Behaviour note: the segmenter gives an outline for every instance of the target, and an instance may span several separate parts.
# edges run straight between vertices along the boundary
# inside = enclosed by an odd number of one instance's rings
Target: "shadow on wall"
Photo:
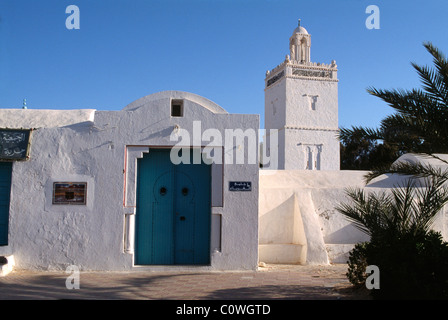
[[[393,188],[406,185],[409,177],[396,175],[381,175],[366,186],[364,177],[367,172],[355,171],[313,171],[284,170],[273,174],[260,174],[259,219],[259,261],[267,263],[326,264],[331,263],[345,263],[348,258],[348,253],[357,242],[368,241],[368,236],[358,230],[341,214],[334,209],[345,201],[352,201],[347,197],[346,188],[361,188],[368,192],[387,192]],[[434,229],[442,232],[443,237],[447,236],[445,219],[442,212],[435,224]],[[416,186],[425,186],[424,179],[419,179]]]
[[[285,193],[285,190],[271,189],[267,192],[260,193],[260,208],[266,209],[265,213],[261,212],[259,222],[259,260],[266,263],[285,263],[308,264],[328,264],[329,260],[326,251],[321,228],[314,206],[311,196],[311,192],[305,190],[301,193],[293,192]]]
[[[306,263],[306,257],[307,247],[303,223],[300,214],[296,214],[297,210],[297,204],[296,197],[292,195],[284,201],[261,216],[259,220],[259,260],[268,263],[287,263],[302,264]]]

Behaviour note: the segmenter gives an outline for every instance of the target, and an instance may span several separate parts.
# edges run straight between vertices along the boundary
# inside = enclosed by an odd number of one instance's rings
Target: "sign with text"
[[[251,185],[252,186],[250,181],[230,181],[229,184],[229,191],[251,191],[252,189]]]
[[[29,156],[29,150],[31,130],[0,129],[0,161],[28,160]]]

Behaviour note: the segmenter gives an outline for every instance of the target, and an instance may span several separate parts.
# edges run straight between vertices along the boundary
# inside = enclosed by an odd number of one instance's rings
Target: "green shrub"
[[[364,242],[356,244],[354,248],[350,251],[349,256],[348,267],[348,271],[346,275],[348,279],[354,286],[359,287],[365,285],[366,277],[366,267],[368,266],[367,261],[367,250],[368,242]]]
[[[377,265],[380,271],[380,289],[372,289],[371,294],[376,299],[448,299],[448,243],[443,241],[441,234],[430,230],[427,234],[415,235],[410,234],[396,238],[391,238],[386,241],[374,241],[357,244],[350,254],[347,276],[350,282],[356,286],[364,286],[367,277],[366,270],[367,265]]]
[[[359,189],[348,189],[348,195],[354,201],[350,204],[344,204],[337,208],[356,227],[370,237],[370,241],[358,245],[350,252],[349,265],[347,276],[350,282],[357,286],[365,284],[368,276],[365,272],[367,265],[375,265],[379,268],[380,289],[372,289],[371,293],[377,299],[448,299],[448,243],[444,242],[440,233],[433,231],[431,227],[437,214],[448,202],[448,171],[447,176],[437,175],[430,176],[421,184],[417,184],[415,180],[411,178],[404,186],[392,188],[389,192],[382,192],[378,194]]]

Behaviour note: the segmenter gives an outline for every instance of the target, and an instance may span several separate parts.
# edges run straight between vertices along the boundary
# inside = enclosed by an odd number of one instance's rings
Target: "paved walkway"
[[[150,300],[250,300],[262,299],[267,300],[273,299],[286,300],[338,300],[367,299],[366,295],[353,291],[346,277],[347,265],[315,266],[283,265],[267,265],[256,271],[232,272],[171,272],[133,272],[81,272],[79,279],[80,289],[66,289],[66,280],[69,275],[63,272],[46,272],[14,271],[4,277],[0,277],[0,299],[106,299],[135,300],[139,299]]]

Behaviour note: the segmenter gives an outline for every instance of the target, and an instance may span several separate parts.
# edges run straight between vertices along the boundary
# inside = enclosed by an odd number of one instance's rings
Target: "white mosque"
[[[265,121],[267,154],[270,154],[270,129],[276,129],[278,133],[278,169],[291,170],[339,170],[340,166],[338,131],[338,89],[337,66],[334,60],[329,64],[311,62],[310,54],[311,36],[304,27],[300,26],[300,19],[299,26],[295,28],[289,40],[290,55],[287,55],[284,61],[272,70],[266,72],[265,87]]]
[[[272,156],[278,151],[278,165],[260,171],[258,163],[249,161],[252,155],[244,138],[233,148],[226,148],[225,142],[217,137],[227,137],[227,133],[256,132],[260,127],[258,115],[231,114],[210,100],[194,94],[180,91],[166,91],[152,94],[136,100],[118,111],[18,109],[0,109],[0,257],[4,262],[0,275],[14,266],[18,269],[50,269],[63,270],[72,264],[83,270],[196,270],[257,270],[259,263],[324,264],[347,261],[347,254],[356,243],[367,239],[335,210],[335,206],[346,199],[346,187],[359,187],[369,191],[386,190],[399,182],[392,177],[381,177],[366,186],[363,179],[364,171],[339,171],[338,112],[338,89],[337,66],[334,60],[329,64],[311,62],[311,35],[299,23],[289,39],[289,53],[281,64],[265,74],[265,143],[267,154]],[[198,162],[174,165],[170,155],[182,135],[183,148]],[[448,220],[444,210],[436,222],[437,229],[448,239]],[[228,160],[238,156],[238,151],[244,161],[237,163]],[[223,162],[205,162],[212,155]],[[406,161],[418,161],[417,157],[407,156]]]

